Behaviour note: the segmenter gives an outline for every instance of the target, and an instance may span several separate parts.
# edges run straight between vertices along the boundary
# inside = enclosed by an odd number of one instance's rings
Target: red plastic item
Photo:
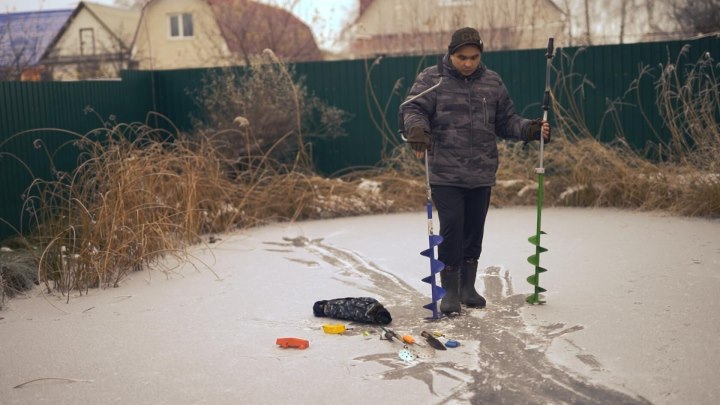
[[[285,338],[279,338],[276,340],[276,344],[284,348],[292,348],[305,349],[309,347],[309,342],[306,340],[298,338],[287,337]]]

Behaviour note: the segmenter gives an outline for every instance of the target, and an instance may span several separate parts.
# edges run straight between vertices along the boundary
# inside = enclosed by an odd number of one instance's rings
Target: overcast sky
[[[298,0],[296,5],[291,11],[310,26],[313,30],[320,46],[327,49],[331,48],[341,28],[352,15],[356,6],[357,0]],[[73,9],[79,1],[73,0],[0,0],[0,12],[15,12],[62,9]],[[274,0],[262,0],[263,2],[273,4],[290,4],[292,1]],[[113,5],[115,0],[93,0],[94,3]]]

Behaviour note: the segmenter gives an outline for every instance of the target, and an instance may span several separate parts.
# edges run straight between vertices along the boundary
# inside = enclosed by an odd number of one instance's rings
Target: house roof
[[[213,10],[218,24],[231,52],[244,55],[253,55],[260,54],[266,48],[272,49],[278,57],[295,61],[321,60],[322,55],[310,27],[288,11],[281,8],[251,0],[207,0]]]
[[[130,49],[133,39],[134,34],[140,19],[141,11],[108,6],[84,1],[81,0],[61,27],[43,53],[42,58],[46,57],[61,38],[81,11],[85,9],[118,41],[121,48]]]
[[[84,1],[82,3],[100,21],[115,35],[116,35],[123,45],[129,48],[132,44],[134,33],[139,23],[141,14],[140,10],[115,7]]]
[[[375,0],[359,0],[360,3],[359,6],[358,18],[363,15],[368,8],[373,2]]]
[[[37,64],[43,54],[71,15],[74,10],[55,10],[0,14],[0,66],[9,66],[15,64],[22,66],[31,66]]]

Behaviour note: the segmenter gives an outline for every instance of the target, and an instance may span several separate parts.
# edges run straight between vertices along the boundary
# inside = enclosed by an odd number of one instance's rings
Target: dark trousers
[[[485,222],[490,202],[491,192],[491,187],[481,187],[472,189],[450,186],[432,186],[432,198],[438,213],[440,225],[440,234],[443,238],[443,242],[438,247],[438,258],[447,266],[459,266],[465,258],[478,259],[481,253]]]

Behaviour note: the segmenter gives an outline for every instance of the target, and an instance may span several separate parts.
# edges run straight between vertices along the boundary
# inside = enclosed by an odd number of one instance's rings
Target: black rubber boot
[[[482,308],[486,306],[486,301],[475,289],[475,285],[478,263],[476,259],[466,259],[463,264],[460,279],[460,302],[470,307],[475,307]]]
[[[461,309],[461,306],[459,298],[459,291],[460,273],[456,266],[447,266],[440,273],[442,286],[445,291],[445,295],[441,300],[440,309],[442,313],[447,314],[454,313],[452,312],[460,313]]]

